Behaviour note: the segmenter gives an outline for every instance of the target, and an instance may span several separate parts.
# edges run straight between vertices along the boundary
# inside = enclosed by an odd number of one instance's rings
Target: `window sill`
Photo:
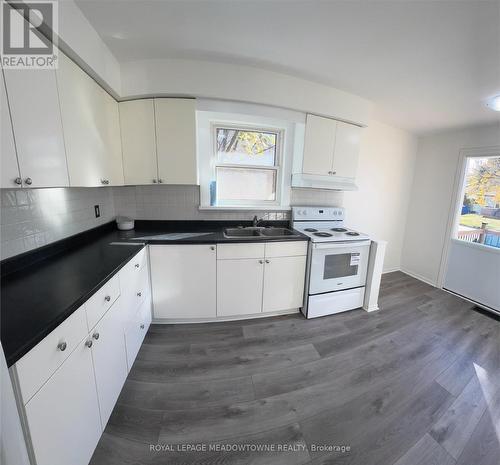
[[[200,206],[197,208],[201,211],[290,211],[292,207],[274,206],[269,206],[262,205],[258,206]]]

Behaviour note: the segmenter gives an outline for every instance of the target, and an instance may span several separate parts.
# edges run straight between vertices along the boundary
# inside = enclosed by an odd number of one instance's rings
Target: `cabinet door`
[[[153,99],[143,99],[119,103],[121,134],[123,157],[124,183],[133,185],[157,183],[158,178],[158,169],[157,165],[155,131],[154,104]]]
[[[56,75],[55,70],[5,70],[5,80],[17,150],[19,165],[25,187],[64,187],[69,185],[68,174],[59,100],[57,88]]]
[[[361,128],[354,125],[341,122],[338,122],[336,134],[334,155],[332,168],[332,172],[337,176],[349,178],[355,178],[356,176],[360,146]]]
[[[120,123],[118,102],[106,92],[103,89],[99,88],[104,103],[106,114],[105,112],[104,133],[103,135],[105,148],[104,159],[104,178],[109,181],[109,185],[119,186],[124,184],[122,149],[120,133]]]
[[[62,53],[59,53],[60,61],[57,73],[61,108],[62,121],[66,147],[70,186],[99,186],[106,185],[106,179],[111,184],[123,184],[123,172],[121,158],[121,142],[120,138],[118,106],[117,102],[111,97],[74,63]]]
[[[91,332],[92,348],[92,353],[99,403],[102,428],[104,429],[114,407],[127,375],[126,353],[123,328],[123,323],[120,319],[120,300],[118,299]]]
[[[0,69],[0,119],[1,127],[0,178],[0,188],[7,188],[21,187],[21,184],[16,184],[16,179],[20,177],[16,152],[8,103],[3,76],[3,73]]]
[[[263,312],[270,312],[298,308],[302,307],[303,301],[306,260],[306,256],[296,256],[294,257],[267,258],[264,273]]]
[[[28,403],[25,408],[34,453],[37,465],[87,465],[92,455],[102,433],[97,395],[92,362],[91,349],[85,346],[85,338],[62,365]]]
[[[150,245],[150,254],[151,277],[153,294],[153,314],[155,318],[174,318],[178,319],[199,318],[211,318],[216,316],[216,245]]]
[[[315,175],[329,175],[332,169],[332,163],[335,144],[335,139],[337,122],[335,120],[307,114],[306,127],[303,166],[303,173]]]
[[[261,313],[262,308],[263,275],[264,271],[264,259],[250,259],[217,260],[217,316],[245,315]]]
[[[156,133],[159,181],[168,184],[197,184],[196,141],[196,134],[195,99],[184,99],[164,98],[155,100]]]
[[[130,371],[150,325],[151,321],[151,298],[149,294],[132,319],[130,320],[125,332],[125,338],[127,354],[127,362],[128,370]]]

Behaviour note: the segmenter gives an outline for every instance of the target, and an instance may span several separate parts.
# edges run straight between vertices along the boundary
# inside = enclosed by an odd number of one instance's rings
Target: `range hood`
[[[359,190],[353,178],[348,178],[336,176],[330,176],[314,175],[299,173],[292,174],[292,180],[291,187],[306,188],[327,189],[341,191],[352,191]]]

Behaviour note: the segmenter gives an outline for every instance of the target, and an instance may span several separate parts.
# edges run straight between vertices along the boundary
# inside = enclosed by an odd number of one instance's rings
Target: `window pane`
[[[272,201],[276,200],[276,170],[268,169],[255,169],[235,168],[217,167],[217,201],[223,201],[251,200],[264,201]]]
[[[465,175],[465,192],[459,219],[458,238],[469,242],[476,242],[500,248],[500,157],[478,158],[473,157],[468,159]]]
[[[275,133],[225,128],[216,128],[216,141],[217,158],[219,163],[271,166],[276,165],[276,156],[277,134]]]

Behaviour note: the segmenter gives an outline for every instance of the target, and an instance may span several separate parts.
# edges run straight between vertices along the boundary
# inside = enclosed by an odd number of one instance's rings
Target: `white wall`
[[[122,64],[122,97],[126,98],[150,96],[186,96],[257,103],[328,116],[338,119],[363,125],[368,124],[372,106],[369,101],[355,95],[324,85],[287,75],[247,66],[203,61],[171,59],[169,60],[147,60]]]
[[[343,205],[346,210],[346,223],[349,227],[368,233],[375,238],[388,241],[384,265],[384,271],[392,271],[400,268],[405,225],[410,195],[417,144],[416,137],[405,131],[377,121],[370,121],[368,128],[363,129],[357,180],[359,191],[347,192],[343,194]]]
[[[438,281],[443,249],[445,244],[447,224],[452,202],[454,183],[461,149],[466,148],[491,146],[500,144],[500,123],[469,128],[446,131],[421,137],[419,140],[412,191],[403,249],[402,264],[402,269],[434,285],[438,285]]]

